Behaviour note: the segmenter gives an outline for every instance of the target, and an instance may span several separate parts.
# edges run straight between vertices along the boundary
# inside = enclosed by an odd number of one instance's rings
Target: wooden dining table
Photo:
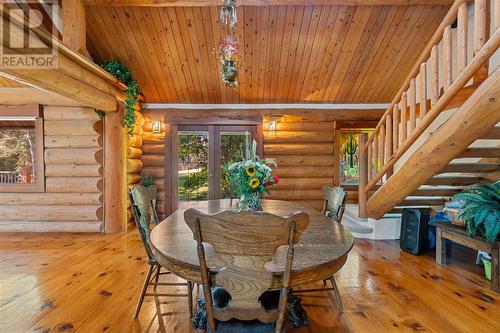
[[[327,217],[311,207],[295,202],[272,200],[263,200],[262,210],[284,217],[298,211],[303,211],[309,215],[309,225],[302,235],[299,243],[295,245],[295,254],[292,267],[290,285],[293,288],[329,278],[343,266],[353,245],[353,237],[349,229]],[[153,252],[160,264],[168,269],[174,274],[189,281],[201,284],[201,271],[196,249],[197,245],[192,233],[184,220],[184,209],[179,209],[151,230],[150,240]],[[238,210],[238,200],[223,199],[197,202],[190,204],[190,207],[195,208],[206,214],[213,214],[229,209]],[[281,287],[286,253],[286,246],[279,248],[271,262],[267,263],[265,269],[273,274],[273,281],[272,288],[277,289]],[[207,263],[214,282],[216,285],[217,273],[226,265],[214,255],[213,248],[208,244],[204,244]]]

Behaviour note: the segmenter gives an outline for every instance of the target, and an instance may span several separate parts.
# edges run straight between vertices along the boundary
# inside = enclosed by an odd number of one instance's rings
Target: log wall
[[[158,188],[157,204],[156,208],[160,219],[165,218],[165,188],[164,175],[165,153],[165,126],[162,122],[162,129],[161,133],[152,133],[152,123],[151,119],[146,116],[142,127],[143,131],[142,138],[142,155],[141,160],[143,164],[142,174],[144,175],[148,174],[154,177],[154,181]]]
[[[143,167],[143,163],[141,160],[143,152],[142,150],[143,140],[142,141],[143,131],[142,127],[145,122],[145,118],[140,112],[136,111],[136,123],[133,135],[128,137],[127,148],[127,183],[128,189],[140,183],[141,173]],[[127,211],[127,220],[129,226],[133,223],[133,215],[130,206],[130,202],[127,195],[128,208]]]
[[[304,202],[319,210],[323,206],[322,193],[322,187],[326,185],[333,186],[335,181],[334,175],[337,170],[335,166],[335,138],[336,128],[369,127],[373,124],[367,122],[343,120],[339,121],[332,117],[315,113],[311,114],[304,113],[284,116],[279,119],[276,132],[271,134],[268,130],[268,116],[263,116],[264,157],[275,158],[278,166],[273,172],[281,179],[281,183],[273,187],[270,198],[277,199]],[[142,128],[143,132],[141,137],[142,151],[141,160],[143,164],[142,174],[151,174],[154,178],[159,190],[157,208],[160,217],[164,217],[165,191],[164,173],[165,157],[165,126],[162,122],[162,132],[156,134],[152,132],[152,123],[151,118],[162,119],[162,111],[145,111],[145,123]],[[357,189],[348,188],[349,201],[353,203],[357,202]],[[184,117],[193,116],[188,110],[176,111]],[[196,113],[197,118],[192,123],[199,123],[204,116],[202,113]],[[226,116],[226,111],[218,116]],[[183,122],[188,124],[189,117]]]
[[[0,193],[0,231],[57,231],[80,232],[101,232],[103,225],[103,182],[102,178],[103,168],[102,122],[91,108],[75,107],[57,107],[45,106],[44,111],[44,125],[45,193]]]
[[[334,121],[322,121],[296,116],[284,116],[277,122],[277,131],[273,133],[268,130],[268,119],[264,119],[263,127],[264,147],[264,158],[275,158],[278,167],[273,169],[273,174],[280,178],[279,184],[273,186],[269,198],[274,199],[305,202],[320,211],[323,205],[322,194],[322,185],[334,185],[334,145],[335,125]]]

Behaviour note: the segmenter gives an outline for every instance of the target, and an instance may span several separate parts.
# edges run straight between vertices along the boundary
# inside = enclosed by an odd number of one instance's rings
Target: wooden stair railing
[[[495,8],[491,8],[489,0],[456,0],[420,56],[407,78],[370,136],[361,136],[360,155],[359,209],[359,216],[381,218],[380,208],[375,215],[366,204],[376,184],[385,183],[394,173],[394,166],[456,96],[473,80],[474,91],[487,79],[489,60],[500,46],[500,4],[494,2]],[[469,45],[467,36],[469,11],[473,11],[473,45]],[[457,23],[457,43],[453,45],[451,25]],[[473,48],[473,57],[468,61],[467,54],[468,48]],[[457,73],[454,78],[453,67],[457,68]],[[492,23],[493,33],[489,31]]]

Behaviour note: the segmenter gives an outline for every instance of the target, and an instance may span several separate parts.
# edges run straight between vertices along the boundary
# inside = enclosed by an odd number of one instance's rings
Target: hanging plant
[[[123,102],[125,106],[123,125],[126,128],[129,135],[133,134],[135,122],[135,105],[137,104],[141,92],[139,87],[128,68],[117,60],[109,60],[101,63],[101,67],[127,86],[126,90],[124,92],[126,97]],[[105,113],[96,109],[96,112],[102,120]]]

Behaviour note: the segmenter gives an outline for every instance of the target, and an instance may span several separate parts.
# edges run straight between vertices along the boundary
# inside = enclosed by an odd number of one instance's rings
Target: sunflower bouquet
[[[269,187],[279,182],[278,177],[272,175],[270,167],[256,155],[256,142],[254,141],[247,147],[246,154],[240,152],[240,161],[226,164],[225,169],[229,182],[233,184],[235,193],[240,199],[240,208],[244,210],[248,209],[253,210],[262,210],[261,201],[264,194],[269,194]]]

